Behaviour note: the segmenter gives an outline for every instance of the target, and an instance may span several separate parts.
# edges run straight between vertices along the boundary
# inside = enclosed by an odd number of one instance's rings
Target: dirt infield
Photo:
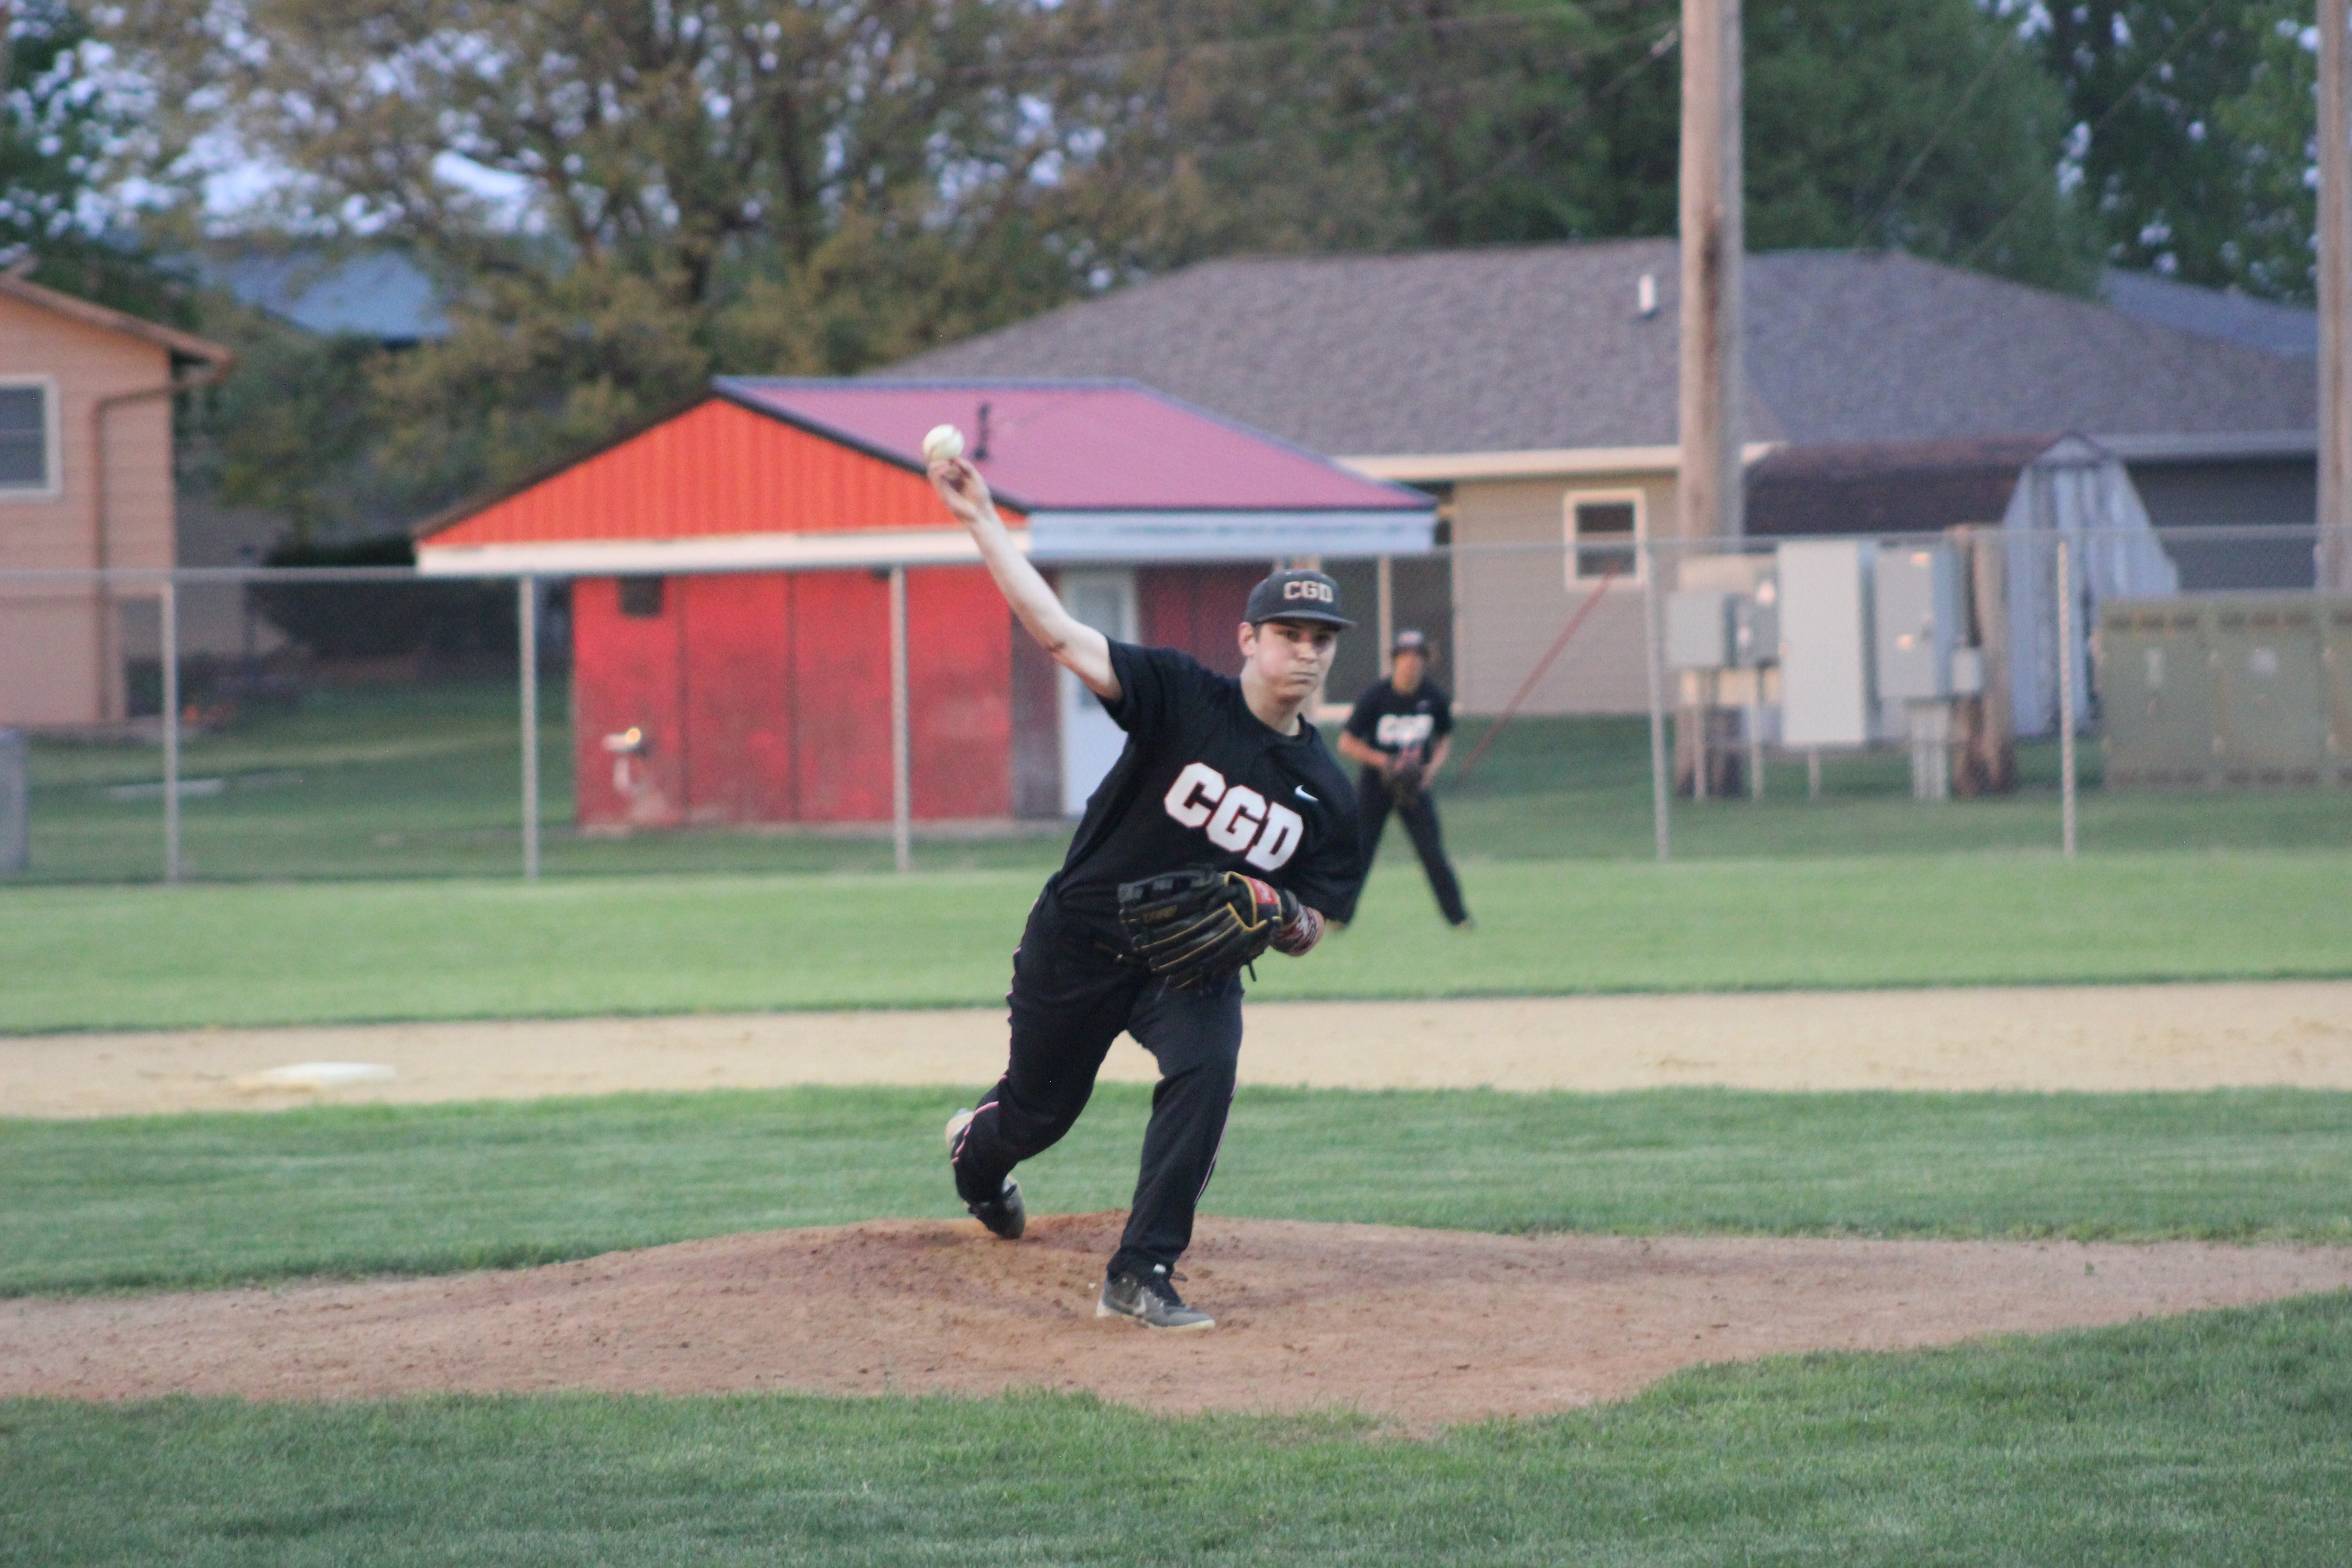
[[[1190,1297],[1220,1314],[1213,1332],[1170,1336],[1091,1317],[1100,1263],[1116,1240],[1119,1215],[1043,1218],[1018,1246],[990,1239],[970,1223],[895,1222],[719,1238],[522,1271],[418,1280],[171,1296],[0,1302],[0,1394],[115,1399],[186,1393],[303,1400],[441,1391],[988,1393],[1025,1386],[1083,1391],[1160,1412],[1355,1407],[1415,1432],[1495,1415],[1529,1415],[1627,1394],[1681,1366],[1795,1351],[1904,1349],[1982,1335],[2100,1324],[2352,1285],[2352,1249],[1837,1240],[1528,1238],[1360,1226],[1208,1219],[1185,1265]]]
[[[1493,1236],[1209,1218],[1185,1264],[1189,1297],[1220,1315],[1214,1333],[1168,1337],[1091,1318],[1093,1297],[1121,1215],[1044,1216],[1018,1247],[989,1240],[971,1224],[898,1222],[717,1238],[521,1272],[182,1295],[0,1302],[0,1394],[113,1399],[189,1392],[294,1400],[465,1390],[983,1394],[1018,1386],[1079,1389],[1152,1410],[1360,1408],[1412,1431],[1622,1396],[1683,1365],[1814,1349],[1889,1350],[2133,1319],[2352,1286],[2352,1248]],[[2352,984],[2317,983],[1254,1005],[1244,1081],[1321,1086],[1610,1089],[1681,1083],[1787,1089],[2133,1089],[2274,1084],[2352,1089]],[[1002,1063],[1003,1020],[994,1010],[432,1025],[0,1038],[0,1115],[81,1116],[334,1102],[423,1101],[819,1082],[981,1085]],[[379,1074],[318,1089],[261,1076],[293,1063],[368,1063]],[[1106,1078],[1149,1080],[1152,1063],[1130,1043],[1115,1049]]]
[[[2352,1089],[2352,982],[1660,995],[1336,1004],[1253,1004],[1242,1066],[1244,1082],[1326,1087],[1616,1089],[1664,1084],[1717,1084],[1767,1089],[2126,1089],[2265,1085]],[[1000,1009],[821,1013],[0,1037],[0,1116],[79,1116],[363,1101],[426,1101],[821,1082],[982,1085],[1002,1067],[1005,1025]],[[394,1076],[321,1090],[268,1082],[260,1073],[319,1060],[389,1066]],[[1150,1080],[1153,1064],[1137,1047],[1121,1044],[1106,1065],[1108,1079]]]

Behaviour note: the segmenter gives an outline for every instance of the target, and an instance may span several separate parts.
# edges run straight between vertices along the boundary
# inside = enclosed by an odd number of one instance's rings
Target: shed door
[[[1108,716],[1098,699],[1066,669],[1058,670],[1062,744],[1062,807],[1066,816],[1079,816],[1094,790],[1118,760],[1124,746],[1126,734]],[[1137,604],[1135,575],[1132,570],[1067,572],[1060,575],[1060,596],[1075,618],[1117,640],[1132,642],[1136,637]]]

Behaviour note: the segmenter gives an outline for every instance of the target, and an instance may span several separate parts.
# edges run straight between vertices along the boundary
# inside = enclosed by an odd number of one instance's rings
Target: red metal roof
[[[802,532],[947,527],[948,517],[923,475],[715,396],[501,498],[474,506],[429,529],[425,536],[436,548],[566,540],[673,539],[735,533]]]
[[[1008,503],[1030,510],[1428,510],[1428,497],[1353,474],[1316,455],[1129,382],[1003,380],[936,381],[721,378],[716,385],[724,395],[919,468],[921,437],[937,424],[961,427],[983,473]],[[985,455],[979,452],[982,406],[987,407]]]

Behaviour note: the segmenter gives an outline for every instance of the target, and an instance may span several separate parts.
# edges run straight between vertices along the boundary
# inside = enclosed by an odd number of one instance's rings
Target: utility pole
[[[1744,244],[1741,132],[1742,79],[1739,0],[1682,0],[1682,89],[1679,214],[1681,281],[1679,422],[1680,534],[1686,539],[1737,537],[1745,531],[1738,418],[1741,377],[1741,276]]]
[[[1669,575],[1645,591],[1654,594],[1679,580],[1681,563],[1697,541],[1737,538],[1744,532],[1744,492],[1738,415],[1741,394],[1741,283],[1744,249],[1740,0],[1681,0],[1682,83],[1679,212],[1680,238],[1678,551],[1649,553],[1648,565]],[[1675,775],[1696,798],[1730,794],[1738,784],[1729,717],[1706,703],[1685,704],[1676,691]]]
[[[2352,592],[2352,140],[2347,140],[2347,0],[2316,0],[2320,39],[2318,292],[2321,332],[2318,402],[2318,537],[2315,548],[2315,584],[2321,592]]]

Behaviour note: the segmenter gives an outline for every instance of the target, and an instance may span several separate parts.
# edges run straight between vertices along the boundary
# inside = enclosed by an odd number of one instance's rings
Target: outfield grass
[[[184,745],[183,775],[208,792],[183,799],[183,868],[189,877],[215,881],[514,875],[521,860],[518,695],[511,678],[433,680],[401,685],[311,688],[295,710],[255,709],[224,729],[191,734]],[[160,752],[154,745],[42,740],[32,748],[32,879],[43,883],[158,880],[163,858]],[[572,760],[564,681],[545,684],[540,752],[544,865],[549,876],[887,870],[892,859],[887,837],[710,832],[652,833],[620,838],[573,834]],[[1066,837],[1055,824],[1010,838],[926,844],[926,861],[934,868],[1051,867]]]
[[[257,710],[186,742],[184,775],[216,791],[184,801],[184,863],[192,876],[215,881],[511,875],[520,861],[517,700],[512,681],[488,678],[310,690],[294,710]],[[2051,850],[2059,843],[2056,746],[2041,742],[2020,750],[2021,790],[2008,796],[1924,805],[1908,798],[1907,757],[1896,752],[1825,758],[1825,797],[1807,800],[1801,765],[1785,761],[1769,769],[1767,800],[1676,805],[1675,853],[1700,859]],[[1445,778],[1439,791],[1454,851],[1467,860],[1647,859],[1653,852],[1648,741],[1645,720],[1525,718],[1509,724],[1475,772]],[[160,758],[154,747],[42,742],[33,750],[33,879],[49,882],[147,881],[162,873]],[[891,853],[886,837],[696,831],[585,838],[572,832],[572,764],[564,682],[546,684],[541,738],[545,866],[550,876],[885,870]],[[2107,795],[2098,787],[2098,749],[2084,748],[2083,843],[2094,854],[2176,849],[2352,849],[2352,791]],[[1042,874],[1058,859],[1067,831],[1050,823],[1022,837],[923,839],[918,858],[929,869],[1020,868]],[[1466,721],[1457,742],[1465,760],[1487,726]]]
[[[1019,925],[1040,879],[1027,870],[917,875],[593,879],[548,883],[432,881],[130,889],[17,888],[0,894],[0,1032],[1000,1003]],[[1411,867],[1385,865],[1369,889],[1359,922],[1304,961],[1262,960],[1255,994],[1274,998],[1549,994],[1619,991],[2154,981],[2352,975],[2352,852],[2105,856],[2068,864],[2051,855],[1748,862],[1494,862],[1465,873],[1477,931],[1446,931]]]
[[[2352,1094],[2286,1090],[2120,1095],[1780,1095],[1686,1088],[1603,1095],[1244,1089],[1207,1205],[1213,1214],[1509,1232],[2224,1238],[2352,1242]],[[42,1293],[526,1265],[712,1235],[891,1216],[958,1216],[937,1144],[955,1089],[804,1088],[798,1089],[69,1121],[0,1121],[0,1293]],[[1069,1213],[1124,1207],[1130,1194],[1149,1089],[1106,1084],[1069,1139],[1022,1171],[1033,1210]]]
[[[2352,1504],[2352,1298],[2341,1294],[2253,1309],[1895,1356],[1816,1355],[1687,1371],[1619,1405],[1458,1430],[1434,1441],[1383,1440],[1348,1418],[1153,1417],[1078,1398],[923,1399],[503,1397],[304,1405],[177,1400],[121,1406],[50,1402],[0,1403],[0,1563],[102,1564],[1884,1564],[1893,1568],[2083,1563],[2340,1565]]]

